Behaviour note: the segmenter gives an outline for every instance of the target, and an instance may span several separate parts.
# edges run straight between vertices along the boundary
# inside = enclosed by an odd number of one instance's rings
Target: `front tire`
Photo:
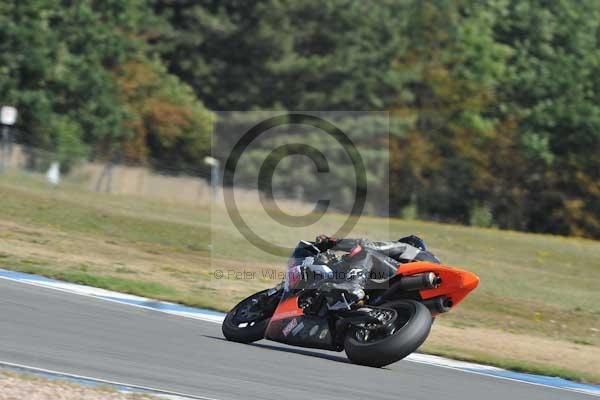
[[[426,339],[430,331],[432,323],[432,317],[430,312],[422,303],[412,300],[400,300],[383,304],[381,308],[392,308],[396,310],[403,325],[397,327],[391,335],[366,341],[360,340],[361,335],[357,334],[357,329],[349,328],[344,343],[344,348],[348,358],[354,363],[374,367],[382,367],[400,360],[417,350]]]
[[[222,330],[223,334],[227,340],[242,343],[251,343],[263,339],[271,317],[277,305],[276,299],[268,295],[269,289],[254,294],[243,300],[234,307],[226,316],[222,324]]]

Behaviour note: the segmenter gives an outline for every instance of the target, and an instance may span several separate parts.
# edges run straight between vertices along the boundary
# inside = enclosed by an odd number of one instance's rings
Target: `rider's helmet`
[[[399,239],[398,242],[406,243],[412,246],[417,248],[422,251],[427,251],[426,246],[423,240],[417,236],[415,235],[411,235]]]

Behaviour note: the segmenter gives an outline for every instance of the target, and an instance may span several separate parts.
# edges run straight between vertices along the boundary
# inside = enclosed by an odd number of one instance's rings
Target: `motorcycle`
[[[222,331],[227,340],[245,343],[266,339],[289,345],[338,351],[344,350],[351,362],[372,367],[382,367],[400,360],[415,351],[428,337],[434,318],[456,307],[479,284],[479,278],[473,273],[461,269],[442,265],[433,255],[421,259],[403,263],[374,251],[366,251],[359,246],[341,258],[329,251],[317,256],[327,259],[320,268],[327,270],[322,274],[313,272],[312,281],[305,276],[307,269],[302,267],[303,261],[289,261],[284,281],[275,287],[254,294],[243,300],[228,313],[223,322]],[[367,271],[358,301],[348,301],[353,297],[347,287],[335,283],[328,274],[332,270],[325,265],[338,265],[338,270],[354,272]]]

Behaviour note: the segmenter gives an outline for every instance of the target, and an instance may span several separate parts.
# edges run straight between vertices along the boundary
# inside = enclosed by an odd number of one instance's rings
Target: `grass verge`
[[[31,399],[92,400],[158,400],[159,397],[151,396],[146,394],[130,393],[122,393],[111,387],[104,385],[92,386],[76,383],[72,381],[64,379],[50,379],[33,374],[25,373],[17,373],[12,371],[0,369],[0,400]]]
[[[39,275],[63,281],[100,288],[118,292],[142,296],[157,299],[168,299],[172,300],[178,298],[177,290],[159,283],[108,276],[102,276],[80,271],[58,271],[51,268],[31,265],[32,266],[21,266],[16,268],[21,272]]]
[[[494,366],[513,371],[542,375],[559,377],[575,381],[597,383],[599,378],[598,374],[586,373],[580,371],[544,364],[508,358],[494,356],[481,352],[464,350],[464,349],[451,346],[427,346],[423,349],[426,354],[436,355],[451,358],[456,360],[479,363]]]

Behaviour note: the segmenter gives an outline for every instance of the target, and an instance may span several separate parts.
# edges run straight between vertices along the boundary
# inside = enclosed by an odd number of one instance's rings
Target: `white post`
[[[10,128],[16,121],[18,112],[16,108],[11,106],[2,106],[0,109],[0,122],[3,126],[2,127],[1,148],[0,155],[1,158],[0,163],[0,173],[6,168],[10,154]]]
[[[205,164],[211,166],[211,186],[213,194],[213,200],[216,201],[218,197],[219,177],[219,171],[220,161],[215,158],[208,156],[204,158]]]
[[[51,185],[56,186],[60,183],[60,166],[59,162],[52,162],[50,167],[48,171],[47,172],[47,180]]]

